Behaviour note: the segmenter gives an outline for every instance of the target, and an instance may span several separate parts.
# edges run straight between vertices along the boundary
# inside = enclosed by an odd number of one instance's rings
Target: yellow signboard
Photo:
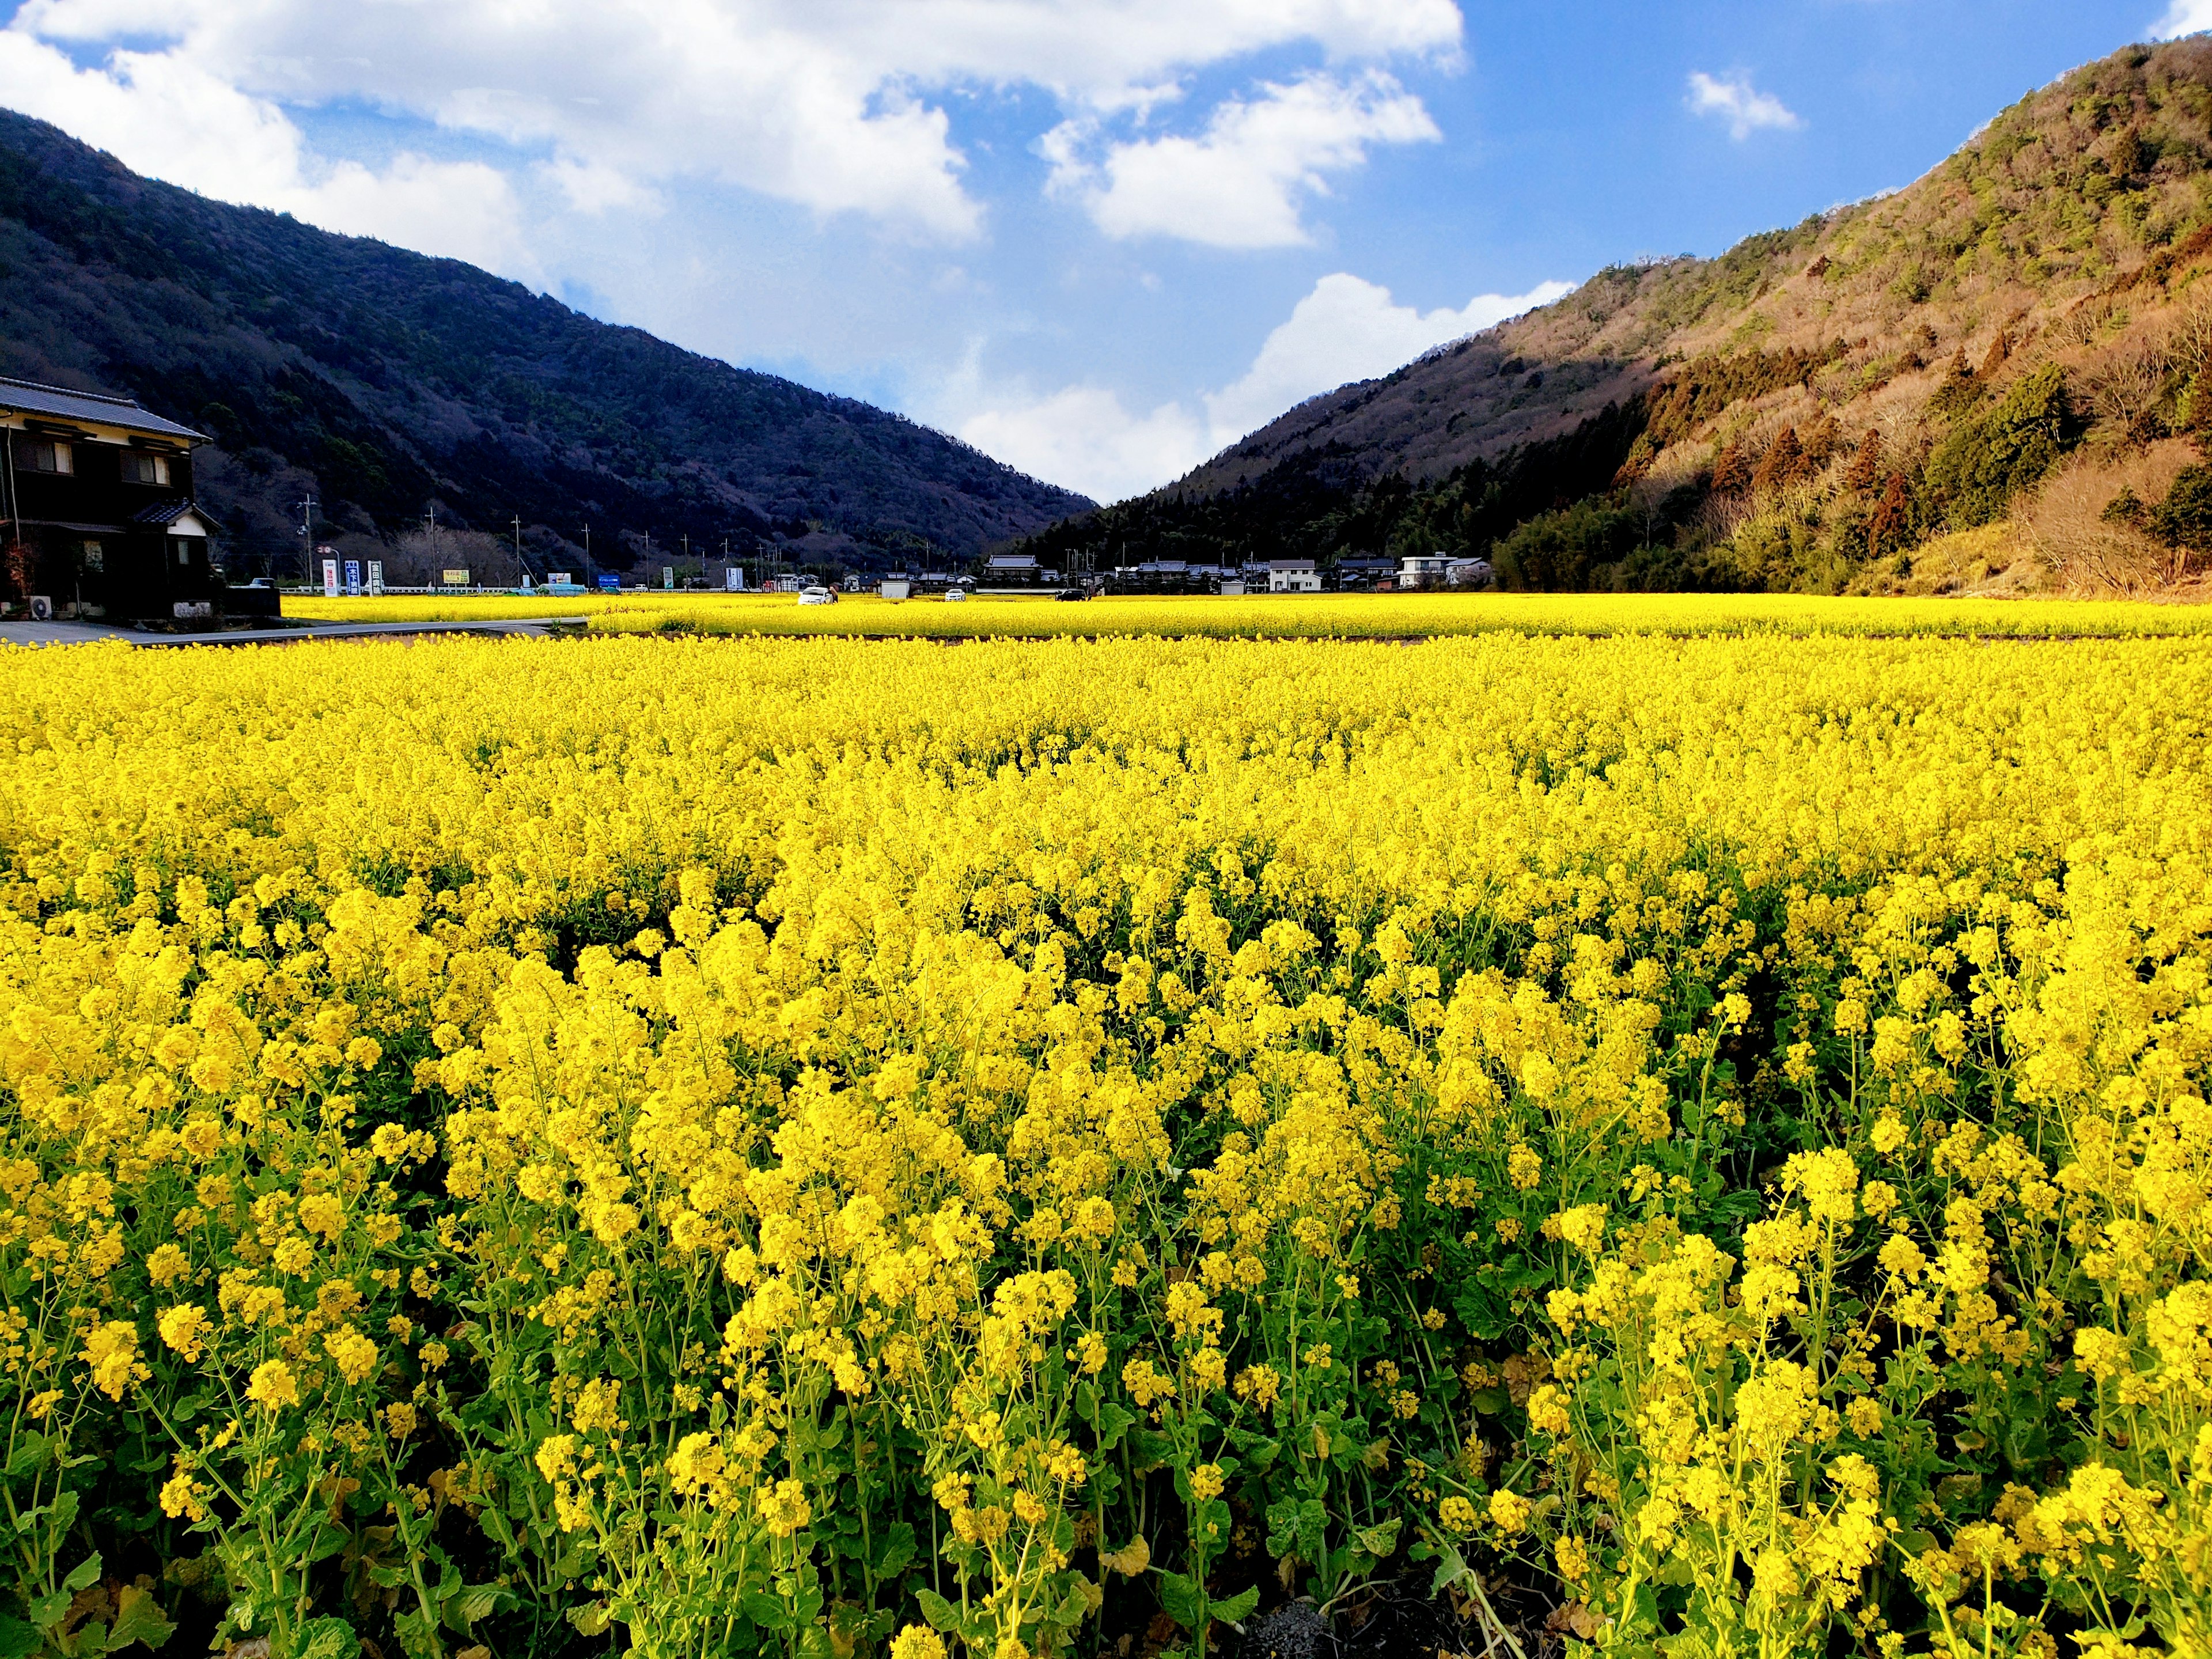
[[[447,568],[442,571],[443,586],[470,586],[470,571],[465,568]]]

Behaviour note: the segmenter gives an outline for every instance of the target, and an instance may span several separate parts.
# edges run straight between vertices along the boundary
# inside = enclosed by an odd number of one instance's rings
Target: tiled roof
[[[167,526],[189,513],[204,520],[208,516],[190,500],[179,498],[155,503],[141,509],[132,516],[131,522],[135,525],[149,526]]]
[[[191,441],[204,440],[204,434],[150,412],[132,399],[54,386],[0,376],[0,409],[70,420],[102,423],[145,434]]]

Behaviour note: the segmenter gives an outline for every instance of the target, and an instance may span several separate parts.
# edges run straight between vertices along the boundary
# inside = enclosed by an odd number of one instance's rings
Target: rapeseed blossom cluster
[[[291,1655],[586,1652],[1055,1656],[1165,1615],[1188,1652],[1286,1593],[1343,1607],[1371,1579],[1538,1586],[1576,1648],[1651,1655],[2194,1653],[2212,1644],[2212,647],[2188,641],[1525,637],[1509,632],[1411,647],[1158,639],[993,644],[642,638],[214,653],[0,652],[13,754],[0,779],[0,1350],[9,1393],[7,1626],[53,1654],[157,1641],[173,1622]]]

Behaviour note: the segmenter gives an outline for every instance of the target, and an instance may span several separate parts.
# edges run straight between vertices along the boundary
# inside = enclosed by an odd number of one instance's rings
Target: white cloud
[[[1481,295],[1460,309],[1441,308],[1423,313],[1413,307],[1393,304],[1389,290],[1345,272],[1324,276],[1268,336],[1247,374],[1205,400],[1216,447],[1233,442],[1309,398],[1354,381],[1386,374],[1435,346],[1466,337],[1571,292],[1571,284],[1550,280],[1520,295]]]
[[[1571,283],[1546,281],[1522,295],[1479,295],[1464,307],[1427,312],[1394,304],[1389,290],[1345,272],[1323,277],[1268,336],[1248,373],[1219,392],[1200,395],[1203,416],[1176,401],[1133,415],[1114,392],[1092,386],[1073,386],[1042,398],[1017,392],[1006,404],[954,422],[961,437],[1021,470],[1106,502],[1121,500],[1168,483],[1310,396],[1395,370],[1431,348],[1481,330],[1571,292]],[[962,395],[973,401],[982,395],[972,361],[957,378]]]
[[[136,168],[205,193],[252,203],[346,234],[375,236],[518,276],[535,276],[535,265],[523,241],[514,199],[505,176],[483,162],[436,162],[415,154],[400,154],[380,173],[351,161],[324,163],[308,155],[297,129],[273,103],[250,97],[187,61],[157,53],[116,52],[106,68],[81,70],[56,48],[18,32],[0,32],[0,104],[62,126]]]
[[[1231,99],[1215,108],[1200,137],[1170,136],[1112,144],[1097,164],[1084,161],[1085,125],[1072,123],[1054,131],[1040,146],[1052,164],[1054,190],[1079,197],[1099,229],[1116,239],[1161,234],[1229,249],[1299,245],[1310,240],[1299,217],[1302,197],[1327,191],[1322,174],[1360,165],[1370,144],[1436,141],[1442,136],[1420,102],[1386,73],[1371,71],[1353,80],[1317,73],[1287,84],[1265,84],[1256,100]]]
[[[1728,124],[1732,139],[1741,142],[1759,129],[1794,130],[1802,126],[1802,120],[1773,95],[1753,89],[1747,76],[1739,74],[1717,77],[1698,70],[1689,75],[1687,104],[1692,113],[1718,118]]]
[[[2153,25],[2150,33],[2153,39],[2172,39],[2212,28],[2212,0],[2172,0],[2168,10],[2158,22]]]
[[[1462,21],[1455,0],[527,0],[527,3],[434,3],[404,0],[27,0],[9,27],[15,36],[112,53],[107,76],[126,94],[139,96],[147,76],[121,71],[125,48],[160,47],[148,55],[278,111],[350,101],[556,157],[554,182],[586,213],[631,203],[630,191],[686,178],[726,181],[825,214],[854,212],[948,241],[976,234],[983,210],[967,189],[945,110],[928,99],[950,89],[1037,85],[1091,118],[1139,119],[1195,70],[1270,48],[1314,46],[1340,64],[1411,56],[1449,63],[1457,53]],[[246,164],[203,168],[209,192],[251,200],[266,182]]]
[[[1205,422],[1178,403],[1165,403],[1146,414],[1133,416],[1113,390],[1079,385],[1034,400],[975,415],[960,425],[959,434],[964,441],[1025,472],[1108,502],[1128,498],[1187,471],[1212,452]]]

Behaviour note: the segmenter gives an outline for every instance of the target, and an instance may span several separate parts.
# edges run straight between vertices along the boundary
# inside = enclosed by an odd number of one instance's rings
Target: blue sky
[[[1624,258],[1721,250],[1740,236],[1912,180],[2008,101],[2124,42],[2212,25],[2212,0],[1577,0],[1534,7],[1450,0],[538,0],[529,7],[454,0],[24,0],[0,34],[0,102],[52,121],[150,174],[342,229],[483,264],[606,319],[638,325],[692,349],[902,410],[1040,475],[1105,500],[1159,484],[1302,398],[1398,363]]]

